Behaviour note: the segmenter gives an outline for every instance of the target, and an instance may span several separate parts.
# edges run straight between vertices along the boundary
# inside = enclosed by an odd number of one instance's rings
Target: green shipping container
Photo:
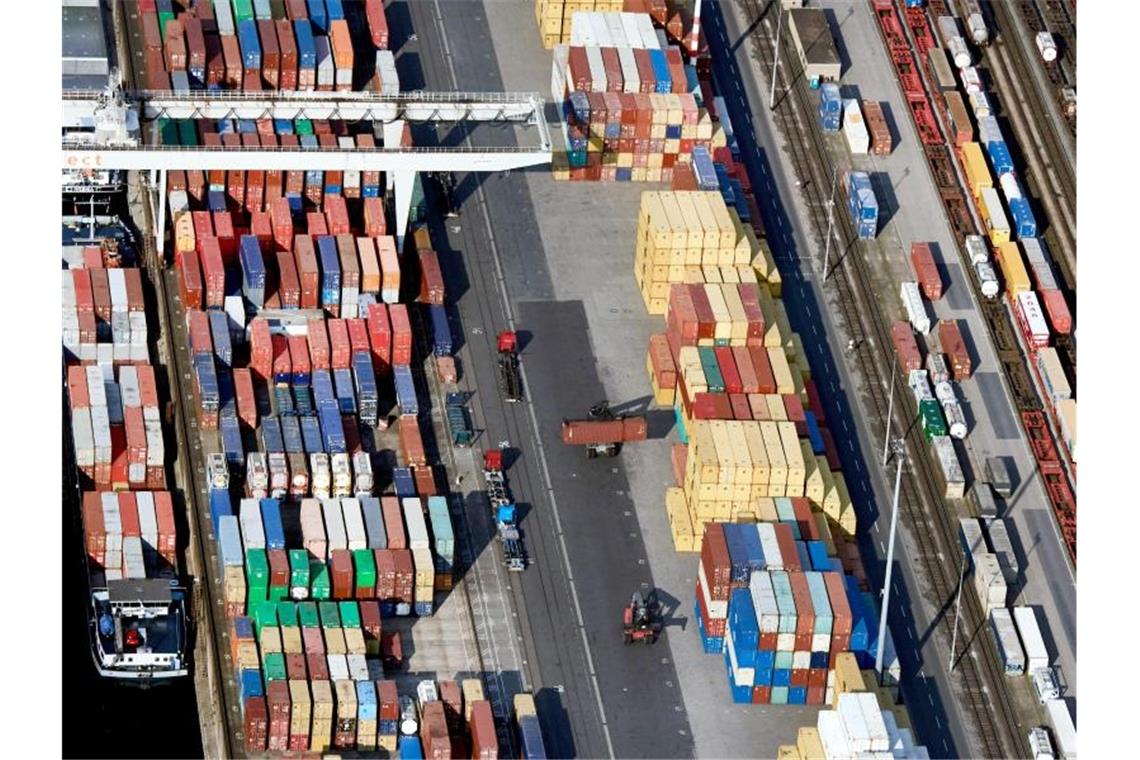
[[[283,627],[298,627],[298,615],[297,606],[294,602],[288,601],[277,603],[277,617],[279,624]]]
[[[181,145],[190,146],[198,146],[197,129],[194,121],[189,119],[177,119],[179,139]]]
[[[179,145],[179,131],[177,121],[165,118],[160,118],[158,121],[158,128],[160,143],[164,145]]]
[[[318,605],[322,627],[329,628],[341,627],[340,617],[338,610],[338,606],[336,602],[329,601],[327,602],[322,602]]]
[[[310,585],[310,563],[307,550],[294,550],[288,552],[290,568],[290,582],[291,592],[302,590],[306,593],[300,597],[306,596]]]
[[[338,607],[341,625],[344,628],[361,628],[361,620],[359,610],[359,605],[354,601],[340,601]]]
[[[716,393],[722,393],[725,391],[723,378],[720,372],[714,351],[711,347],[701,346],[698,349],[698,353],[702,366],[709,392]]]
[[[301,626],[305,628],[319,628],[320,626],[317,604],[314,602],[303,602],[297,605],[298,618]]]
[[[299,119],[295,121],[295,131],[298,136],[313,135],[313,130],[311,121],[307,119]]]
[[[278,652],[267,653],[263,657],[263,665],[264,677],[267,684],[272,681],[281,680],[287,680],[287,674],[284,653]]]
[[[922,425],[925,436],[928,441],[934,436],[942,436],[947,435],[945,423],[938,402],[933,399],[926,399],[920,405],[920,415],[922,419]]]
[[[285,585],[271,585],[268,590],[268,597],[269,601],[277,603],[287,600],[289,597],[289,587]]]
[[[331,595],[331,591],[330,578],[327,566],[324,563],[314,559],[310,564],[310,596],[316,600],[329,599]]]
[[[367,549],[353,551],[353,564],[357,598],[369,598],[375,596],[376,576],[376,567],[373,552]]]
[[[278,625],[277,610],[277,604],[275,603],[263,600],[251,605],[249,610],[256,634],[260,641],[260,633],[263,627]]]
[[[254,19],[254,13],[252,0],[233,0],[233,6],[235,23],[245,20],[250,20]]]
[[[268,597],[268,589],[269,571],[268,562],[265,550],[259,549],[249,549],[246,553],[247,601],[247,608],[251,608],[258,603],[265,601]]]
[[[169,22],[175,20],[175,16],[174,12],[164,11],[158,13],[158,18],[159,28],[162,34],[164,47],[165,49],[166,27]]]

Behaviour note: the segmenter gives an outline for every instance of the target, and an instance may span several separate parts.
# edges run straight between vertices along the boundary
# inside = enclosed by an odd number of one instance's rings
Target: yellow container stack
[[[556,45],[570,42],[571,25],[573,14],[578,11],[591,12],[623,12],[624,0],[535,0],[535,15],[544,48],[550,50]]]
[[[655,191],[643,193],[639,214],[635,258],[635,276],[649,313],[664,315],[668,301],[669,285],[676,283],[710,283],[757,282],[757,270],[753,262],[757,252],[751,230],[742,225],[735,211],[727,207],[720,193],[713,191]],[[774,265],[769,267],[770,254],[760,257],[764,277],[775,269]]]

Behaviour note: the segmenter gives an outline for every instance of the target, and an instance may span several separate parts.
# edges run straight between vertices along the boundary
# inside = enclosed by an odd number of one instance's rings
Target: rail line
[[[915,455],[902,482],[900,505],[918,550],[917,557],[933,598],[945,604],[957,592],[962,553],[959,547],[954,510],[944,503],[942,484],[919,426],[912,424],[918,415],[912,400],[903,394],[891,420],[891,430],[902,430]],[[833,280],[847,332],[865,348],[853,354],[859,370],[872,387],[887,388],[889,380],[883,368],[895,366],[888,325],[862,255],[846,255],[849,245],[858,245],[852,224],[843,212],[835,215],[841,255],[833,268],[844,275]],[[985,757],[1015,756],[1023,753],[1022,727],[1005,691],[1000,663],[992,645],[983,644],[958,660],[956,674],[964,708],[968,710]],[[807,83],[799,80],[790,90],[789,106],[776,108],[776,120],[789,145],[798,176],[812,180],[803,185],[816,234],[822,239],[827,228],[828,200],[824,196],[833,172],[824,141],[814,122]],[[985,616],[975,596],[964,593],[963,630],[974,631],[985,625]],[[764,24],[754,24],[763,13],[758,0],[748,0],[749,12],[763,51],[772,48],[771,30]],[[882,394],[872,392],[863,398],[873,411],[882,435],[887,431],[887,403]],[[783,65],[790,75],[798,70],[795,57],[784,44],[780,51]],[[949,645],[951,616],[944,616],[934,627]],[[761,67],[770,78],[771,67],[757,55]]]
[[[1076,292],[1076,191],[1075,168],[1057,133],[1047,127],[1051,122],[1048,104],[1035,84],[1033,67],[1042,67],[1053,83],[1062,76],[1059,64],[1064,58],[1064,54],[1053,64],[1045,65],[1031,56],[1015,37],[1020,31],[1014,17],[1015,9],[1007,3],[991,3],[991,10],[1002,33],[985,54],[986,67],[1005,96],[1001,103],[1009,124],[1018,132],[1017,146],[1022,153],[1025,180],[1031,187],[1048,217],[1043,234],[1069,292]],[[1036,6],[1029,1],[1019,4],[1023,16],[1036,13]],[[1027,19],[1026,24],[1034,35],[1041,27]],[[1067,120],[1075,135],[1075,120]]]

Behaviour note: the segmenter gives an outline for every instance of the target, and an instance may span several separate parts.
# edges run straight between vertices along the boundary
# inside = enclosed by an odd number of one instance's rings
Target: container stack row
[[[771,255],[763,238],[764,230],[756,198],[752,192],[751,181],[743,165],[733,158],[733,149],[729,146],[719,147],[710,152],[703,146],[695,146],[691,162],[675,167],[670,189],[674,191],[719,191],[727,207],[757,238],[762,253],[770,260]]]
[[[796,511],[758,524],[713,523],[707,528],[700,558],[694,611],[705,652],[723,654],[732,698],[737,703],[822,705],[833,701],[839,658],[845,653],[869,668],[880,645],[884,645],[886,684],[897,685],[901,671],[888,635],[881,643],[878,634],[878,616],[872,596],[861,591],[859,578],[845,572],[852,558],[840,559],[836,548],[846,543],[842,535],[832,536],[826,519],[802,503]]]
[[[760,247],[750,228],[743,225],[739,216],[727,207],[721,194],[713,191],[666,191],[644,193],[639,213],[634,266],[635,277],[649,313],[664,315],[669,299],[670,286],[681,283],[755,283],[757,279],[752,263]]]
[[[103,586],[107,580],[142,579],[164,575],[174,577],[177,572],[177,540],[173,503],[169,491],[101,492],[84,492],[82,501],[84,536],[89,568],[93,575],[93,586]]]
[[[125,365],[116,368],[113,364],[100,363],[85,365],[70,365],[67,369],[67,382],[75,456],[83,487],[91,486],[99,490],[152,490],[165,488],[165,449],[154,370],[149,364]]]
[[[274,200],[285,196],[296,213],[302,211],[302,199],[319,206],[324,195],[342,195],[348,199],[381,197],[385,187],[385,175],[379,171],[339,170],[246,170],[236,168],[227,170],[203,170],[171,171],[168,175],[168,189],[187,191],[192,199],[201,203],[212,213],[224,212],[227,205],[249,211],[269,211]],[[381,128],[367,123],[350,125],[337,120],[229,119],[221,120],[157,119],[153,140],[164,145],[246,148],[269,147],[316,149],[371,149],[385,145]],[[410,132],[406,126],[401,135],[401,147],[410,147]]]
[[[559,45],[554,50],[551,87],[553,101],[562,105],[561,126],[566,144],[565,154],[556,154],[554,173],[555,179],[671,182],[675,167],[689,162],[698,144],[710,149],[728,144],[725,133],[715,122],[703,98],[696,70],[684,64],[680,48],[669,45],[664,30],[654,29],[650,15],[626,13],[584,13],[575,15],[576,25],[570,45]]]
[[[148,336],[141,273],[137,267],[120,267],[117,261],[107,261],[102,246],[67,246],[64,250],[64,260],[68,266],[62,271],[63,346],[66,360],[70,363],[117,365],[148,362]]]
[[[568,0],[535,0],[534,5],[535,16],[543,46],[548,51],[560,44],[570,43],[573,24],[573,17],[577,14],[584,14],[596,12],[621,12],[626,0]],[[655,0],[654,4],[664,7],[664,0]]]
[[[393,93],[400,91],[393,56],[387,48],[389,33],[382,0],[349,2],[342,0],[294,0],[270,2],[266,0],[205,0],[184,8],[167,0],[139,0],[138,15],[146,63],[145,72],[148,89],[163,91],[216,90],[348,91],[354,88]]]
[[[874,693],[858,690],[840,693],[832,708],[823,710],[818,713],[816,726],[802,727],[798,730],[796,744],[780,746],[776,756],[780,760],[837,760],[859,756],[878,756],[919,760],[930,757],[926,747],[916,743],[913,732],[907,725],[900,725],[899,711],[881,704]]]

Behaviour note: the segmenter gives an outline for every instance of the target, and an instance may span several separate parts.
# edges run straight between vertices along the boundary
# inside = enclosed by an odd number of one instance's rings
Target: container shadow
[[[563,693],[556,689],[547,687],[538,690],[534,696],[543,736],[543,742],[550,758],[570,758],[578,756],[568,713],[563,700]]]
[[[851,66],[851,58],[844,37],[841,32],[844,25],[854,14],[854,7],[849,6],[841,22],[833,8],[823,8],[828,30],[831,35],[839,58],[841,67],[840,74],[849,70]]]
[[[893,148],[897,148],[901,141],[901,135],[891,104],[887,101],[878,101],[887,127],[891,138],[891,144]]]
[[[657,409],[647,411],[645,414],[647,421],[647,438],[653,440],[666,438],[675,426],[676,422],[674,412],[670,409]]]
[[[879,208],[878,228],[881,233],[899,211],[899,204],[896,193],[889,174],[885,172],[868,172]]]

